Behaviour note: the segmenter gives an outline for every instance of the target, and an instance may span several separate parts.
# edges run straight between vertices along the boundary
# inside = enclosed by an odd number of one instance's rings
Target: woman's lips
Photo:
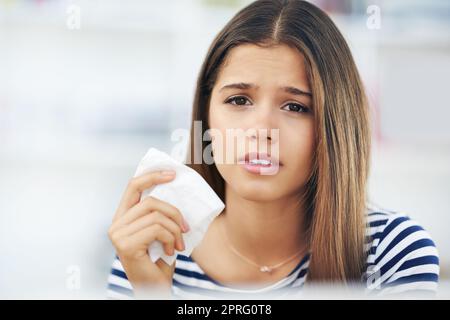
[[[239,163],[249,162],[253,160],[254,161],[259,161],[257,160],[264,161],[269,161],[273,164],[282,165],[278,158],[277,158],[266,153],[250,152],[239,158]]]
[[[248,172],[263,175],[272,175],[277,173],[279,169],[282,165],[278,159],[278,158],[270,156],[266,153],[258,153],[252,152],[254,153],[248,153],[244,155],[244,156],[240,158],[238,163]]]

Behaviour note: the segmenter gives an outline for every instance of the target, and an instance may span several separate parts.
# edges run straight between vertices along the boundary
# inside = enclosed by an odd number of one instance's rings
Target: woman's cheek
[[[296,130],[280,130],[285,133],[280,138],[280,157],[284,162],[288,170],[298,172],[304,173],[312,168],[312,163],[315,145],[314,136],[314,129],[312,124],[303,124],[302,126],[298,125]]]

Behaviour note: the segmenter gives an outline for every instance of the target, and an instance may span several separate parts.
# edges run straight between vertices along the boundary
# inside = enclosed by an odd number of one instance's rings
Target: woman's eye
[[[233,105],[246,105],[245,101],[249,101],[246,97],[240,96],[234,96],[236,97],[232,97],[226,100],[225,103],[229,103]]]
[[[305,113],[309,111],[309,109],[308,108],[303,106],[299,104],[289,103],[284,108],[284,110],[300,113]]]
[[[228,99],[224,102],[226,103],[238,106],[249,105],[250,103],[249,99],[243,96],[236,96]],[[299,104],[291,103],[282,108],[285,110],[300,113],[305,113],[309,112],[309,108],[306,107]]]

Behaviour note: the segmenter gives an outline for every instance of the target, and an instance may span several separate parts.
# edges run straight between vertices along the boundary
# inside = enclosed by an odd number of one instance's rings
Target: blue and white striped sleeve
[[[116,256],[113,262],[110,273],[108,278],[107,297],[108,299],[112,299],[125,300],[134,299],[133,289],[131,283],[129,282],[123,267],[118,257]]]
[[[424,293],[436,294],[439,275],[439,257],[437,249],[433,241],[427,231],[416,222],[404,214],[398,213],[391,215],[382,232],[375,253],[369,262],[371,266],[378,274],[377,286],[375,291],[378,296],[405,294],[416,295]]]

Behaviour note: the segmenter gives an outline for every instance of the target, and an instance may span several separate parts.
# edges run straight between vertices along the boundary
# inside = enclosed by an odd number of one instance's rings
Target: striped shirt
[[[380,209],[374,210],[368,207],[365,249],[367,253],[366,272],[362,275],[360,284],[367,295],[384,296],[391,294],[404,294],[421,292],[436,293],[439,274],[439,259],[436,247],[430,236],[420,225],[405,214]],[[273,284],[259,289],[246,290],[228,287],[207,275],[191,257],[178,254],[172,284],[172,295],[174,299],[214,299],[218,298],[247,299],[261,298],[268,299],[293,298],[301,296],[308,273],[308,267],[311,253],[307,253],[288,276]],[[133,299],[133,289],[117,256],[114,261],[108,280],[107,297],[111,299]]]

